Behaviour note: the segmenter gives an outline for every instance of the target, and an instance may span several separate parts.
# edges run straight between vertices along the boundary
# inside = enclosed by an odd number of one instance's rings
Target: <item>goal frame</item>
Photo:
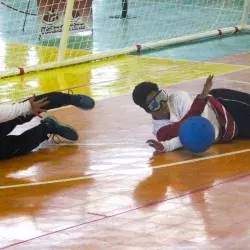
[[[84,55],[86,56],[80,56],[75,58],[65,59],[64,55],[67,48],[67,43],[69,36],[69,32],[70,26],[71,16],[74,6],[74,0],[67,0],[63,29],[60,42],[58,56],[56,61],[33,66],[29,66],[22,68],[15,68],[0,72],[0,78],[8,77],[33,72],[74,65],[108,58],[131,53],[136,52],[141,52],[141,51],[160,47],[165,46],[181,44],[183,43],[205,38],[211,38],[222,35],[227,34],[232,34],[242,30],[250,30],[250,25],[247,25],[247,22],[250,9],[250,0],[244,0],[244,6],[242,14],[241,21],[240,25],[236,27],[229,27],[216,30],[174,38],[155,42],[142,44],[137,44],[133,46],[121,49],[119,49],[103,53]]]

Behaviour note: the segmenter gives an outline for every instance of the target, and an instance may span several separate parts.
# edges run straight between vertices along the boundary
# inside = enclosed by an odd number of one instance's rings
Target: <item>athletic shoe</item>
[[[48,129],[48,133],[54,135],[58,135],[68,140],[72,141],[76,141],[78,138],[79,137],[77,131],[73,128],[67,125],[63,124],[60,123],[56,118],[51,116],[48,116],[42,120],[41,123],[45,125]]]
[[[95,105],[95,101],[90,97],[85,95],[76,94],[72,94],[74,95],[71,95],[70,100],[71,98],[71,104],[79,108],[84,110],[88,110],[93,109]]]

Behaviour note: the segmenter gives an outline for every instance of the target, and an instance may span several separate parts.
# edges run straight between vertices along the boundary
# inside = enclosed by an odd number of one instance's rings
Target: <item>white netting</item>
[[[109,20],[100,13],[107,13],[111,16],[114,12],[113,9],[116,9],[115,13],[118,13],[121,3],[113,0],[104,3],[97,0],[96,5],[95,13],[98,18],[93,24],[98,28],[102,22],[103,26],[96,34],[95,41],[101,45],[97,48],[110,49],[114,49],[133,45],[138,43],[140,44],[184,36],[226,27],[232,27],[240,25],[243,10],[244,0],[172,0],[140,1],[136,0],[129,3],[129,15],[133,19],[125,20]]]
[[[111,51],[141,44],[155,42],[163,40],[201,33],[227,27],[240,26],[244,7],[244,0],[132,0],[128,2],[128,13],[124,8],[123,15],[125,14],[127,18],[123,19],[113,17],[122,15],[122,1],[125,8],[126,0],[94,0],[76,0],[74,4],[74,9],[72,13],[70,26],[72,31],[69,36],[67,49],[65,52],[65,58],[73,58],[87,54]],[[0,36],[1,40],[0,67],[0,71],[4,71],[8,69],[22,67],[39,65],[57,60],[62,28],[65,21],[64,16],[66,0],[0,0]]]

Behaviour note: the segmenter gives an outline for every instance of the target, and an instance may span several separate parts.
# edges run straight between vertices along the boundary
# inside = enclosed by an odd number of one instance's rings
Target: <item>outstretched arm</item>
[[[33,97],[28,100],[24,102],[15,104],[6,104],[0,105],[0,123],[6,122],[7,121],[12,120],[20,116],[24,116],[30,114],[40,116],[40,113],[45,111],[47,111],[41,108],[49,103],[46,100],[46,98],[36,101],[35,102],[35,97]]]

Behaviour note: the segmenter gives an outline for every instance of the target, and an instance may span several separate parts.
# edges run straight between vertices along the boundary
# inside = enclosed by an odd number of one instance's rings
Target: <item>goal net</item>
[[[0,77],[7,76],[79,63],[132,52],[137,50],[158,47],[226,33],[232,33],[247,28],[250,0],[127,0],[72,0],[0,0],[0,36],[1,40],[0,67]]]

